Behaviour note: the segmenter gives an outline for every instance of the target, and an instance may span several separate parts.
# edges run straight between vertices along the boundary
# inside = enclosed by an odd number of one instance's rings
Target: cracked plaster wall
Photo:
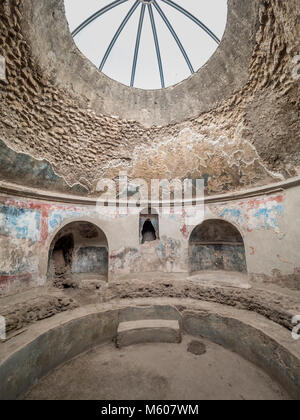
[[[30,284],[44,284],[46,280],[49,254],[54,237],[65,226],[74,221],[83,221],[92,223],[100,228],[107,237],[109,252],[109,280],[118,279],[122,275],[153,271],[181,273],[189,273],[188,257],[189,239],[194,227],[186,224],[185,213],[160,216],[160,240],[142,245],[140,244],[139,225],[139,214],[132,209],[129,215],[120,215],[116,212],[99,213],[99,209],[91,206],[74,206],[20,199],[6,198],[2,197],[0,203],[0,284],[2,291]],[[299,187],[284,192],[255,198],[216,204],[205,205],[205,219],[220,219],[232,223],[242,234],[244,241],[248,272],[254,280],[273,282],[287,287],[300,289],[300,264],[299,255],[300,233],[297,228],[300,224],[299,213]]]

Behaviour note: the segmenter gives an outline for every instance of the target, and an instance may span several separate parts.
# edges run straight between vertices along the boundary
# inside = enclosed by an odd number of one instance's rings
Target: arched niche
[[[105,233],[98,227],[91,222],[81,221],[77,221],[65,225],[55,236],[50,245],[48,263],[48,279],[53,281],[54,285],[58,287],[73,287],[80,281],[88,280],[92,278],[99,280],[107,280],[108,276],[109,255],[108,246],[108,242]]]
[[[159,240],[159,216],[156,210],[150,208],[148,209],[144,209],[140,214],[139,226],[140,238],[140,243],[142,244]]]
[[[237,272],[247,272],[245,249],[243,237],[237,228],[229,222],[222,220],[205,220],[202,224],[197,226],[193,231],[190,237],[189,244],[189,269],[190,273],[214,270],[219,270]]]

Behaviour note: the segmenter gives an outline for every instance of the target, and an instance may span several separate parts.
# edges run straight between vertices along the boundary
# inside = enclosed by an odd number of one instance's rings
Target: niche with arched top
[[[191,235],[189,243],[189,267],[191,273],[207,270],[219,270],[241,272],[247,272],[245,249],[243,237],[236,227],[230,223],[222,220],[207,220],[194,229]]]
[[[140,234],[140,243],[143,244],[149,242],[153,242],[159,239],[159,216],[155,210],[148,209],[141,211],[140,216],[139,230]]]
[[[49,257],[48,278],[51,278],[55,286],[60,287],[75,287],[79,281],[89,280],[90,279],[107,280],[108,272],[108,243],[104,232],[95,225],[89,222],[84,222],[80,221],[71,223],[62,228],[56,235],[51,244],[49,252]]]

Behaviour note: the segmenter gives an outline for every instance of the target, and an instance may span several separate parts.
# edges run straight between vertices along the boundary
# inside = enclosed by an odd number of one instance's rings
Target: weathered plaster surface
[[[139,213],[135,211],[128,215],[120,215],[116,212],[104,215],[94,206],[75,206],[2,197],[0,202],[1,208],[0,247],[0,281],[4,289],[11,282],[33,281],[36,285],[46,282],[49,255],[49,251],[56,235],[66,226],[72,222],[83,221],[92,223],[104,233],[109,251],[109,280],[124,274],[159,271],[169,273],[186,273],[190,272],[189,261],[189,238],[195,226],[187,226],[184,213],[160,216],[159,221],[160,240],[140,245],[139,220]],[[205,210],[205,219],[225,220],[233,224],[243,236],[248,273],[266,281],[272,281],[285,286],[299,289],[300,222],[299,217],[299,188],[293,188],[282,193],[247,199],[206,205]],[[95,247],[103,247],[103,242],[82,242],[79,248]],[[243,260],[241,256],[238,260],[240,268]]]
[[[190,237],[189,244],[189,269],[191,273],[198,272],[205,270],[218,270],[236,272],[247,272],[247,268],[244,243],[243,239],[237,228],[230,223],[225,222],[224,219],[217,220],[214,219],[210,220],[205,220],[202,224],[197,226],[193,231]]]
[[[223,204],[215,206],[210,206],[210,211],[216,216],[224,219],[236,224],[242,228],[244,232],[250,233],[254,230],[271,231],[275,232],[279,237],[283,234],[280,229],[280,225],[283,221],[284,215],[284,202],[286,198],[285,193],[278,193],[280,194],[259,198],[254,198],[251,200],[247,200],[228,205],[227,204]]]
[[[32,242],[36,242],[40,240],[40,234],[39,229],[41,221],[41,213],[36,211],[32,209],[20,209],[12,207],[6,206],[0,206],[0,235],[10,236],[16,239],[27,239]]]
[[[74,258],[74,262],[73,273],[99,273],[107,276],[108,258],[108,252],[106,248],[96,247],[87,247],[85,248],[81,247],[77,252]]]
[[[216,245],[194,245],[191,247],[190,260],[190,269],[192,273],[207,270],[217,270],[245,272],[247,271],[244,246]]]

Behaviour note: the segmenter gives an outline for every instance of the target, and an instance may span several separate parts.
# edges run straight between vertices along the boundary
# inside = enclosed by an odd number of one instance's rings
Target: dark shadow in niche
[[[71,268],[72,262],[72,257],[74,249],[74,239],[72,234],[71,234],[64,236],[57,241],[54,247],[53,251],[53,255],[57,254],[61,254],[62,258],[61,261],[64,261],[66,266],[70,266]]]
[[[67,234],[58,239],[54,246],[51,258],[52,268],[52,272],[54,280],[55,285],[59,283],[60,287],[67,288],[71,286],[68,280],[71,274],[72,265],[74,249],[74,238],[73,234]]]
[[[159,239],[159,216],[155,210],[148,209],[144,210],[140,213],[139,233],[140,231],[140,243],[143,244],[147,242],[151,242],[155,241]]]

